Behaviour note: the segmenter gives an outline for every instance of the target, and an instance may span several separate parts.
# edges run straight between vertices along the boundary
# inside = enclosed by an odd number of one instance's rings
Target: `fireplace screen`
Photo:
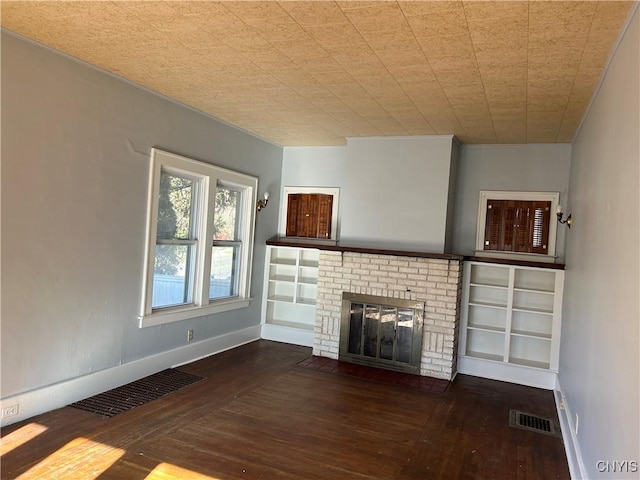
[[[339,356],[341,360],[381,367],[411,373],[419,373],[422,339],[424,304],[420,302],[373,296],[354,294],[343,292]]]

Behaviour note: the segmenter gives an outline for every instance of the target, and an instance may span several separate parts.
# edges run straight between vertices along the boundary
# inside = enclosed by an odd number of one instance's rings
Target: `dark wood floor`
[[[25,478],[132,479],[337,479],[569,479],[562,439],[508,426],[510,408],[556,419],[552,392],[460,375],[443,394],[300,367],[297,363],[310,356],[310,349],[260,340],[180,368],[208,379],[107,420],[69,406],[2,429],[1,479]]]

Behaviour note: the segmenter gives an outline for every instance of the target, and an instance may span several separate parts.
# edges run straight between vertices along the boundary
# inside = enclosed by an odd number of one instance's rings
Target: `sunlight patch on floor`
[[[124,450],[80,437],[75,439],[53,453],[17,478],[22,479],[59,479],[70,478],[88,480],[92,480],[97,478],[120,458],[125,454]]]
[[[48,429],[48,427],[35,423],[29,423],[5,436],[0,439],[0,456],[4,455],[18,447],[28,442],[44,432]]]
[[[159,463],[149,474],[144,480],[193,480],[197,479],[202,480],[220,480],[216,477],[211,477],[168,463]]]

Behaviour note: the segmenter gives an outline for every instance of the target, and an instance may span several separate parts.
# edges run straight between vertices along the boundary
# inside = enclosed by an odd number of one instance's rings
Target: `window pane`
[[[227,187],[218,186],[216,190],[214,221],[214,240],[219,240],[234,241],[238,240],[238,226],[239,216],[238,211],[240,200],[241,192]]]
[[[157,238],[162,239],[187,239],[192,238],[191,234],[193,213],[194,183],[192,179],[182,177],[170,174],[166,172],[161,172],[158,212]]]
[[[153,286],[152,309],[193,303],[193,290],[194,268],[193,254],[195,251],[195,247],[188,245],[156,245]]]
[[[234,296],[238,296],[238,270],[240,262],[239,254],[240,252],[239,246],[213,246],[212,253],[211,274],[210,281],[209,298],[213,299]]]

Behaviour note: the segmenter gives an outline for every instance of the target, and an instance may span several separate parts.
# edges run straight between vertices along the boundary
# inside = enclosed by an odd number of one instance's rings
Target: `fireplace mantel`
[[[343,252],[360,253],[376,255],[388,255],[402,257],[408,257],[425,258],[462,261],[464,256],[455,254],[437,253],[421,251],[416,251],[399,248],[384,248],[381,246],[365,245],[347,241],[327,241],[312,239],[305,239],[275,236],[266,241],[266,245],[281,246],[285,246],[301,248],[313,248],[321,250]]]

